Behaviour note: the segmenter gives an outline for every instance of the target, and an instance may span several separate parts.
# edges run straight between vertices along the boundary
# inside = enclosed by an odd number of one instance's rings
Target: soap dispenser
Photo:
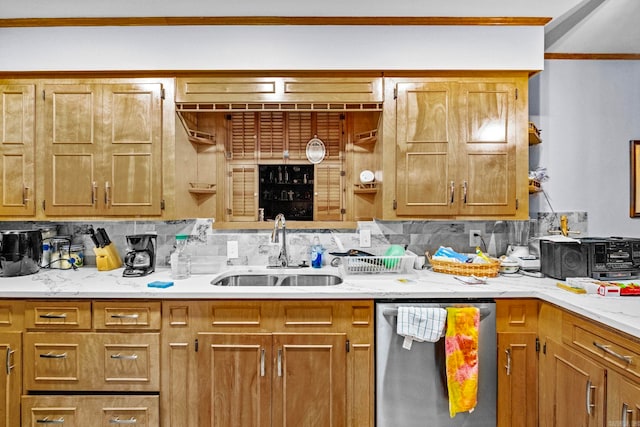
[[[314,236],[311,248],[311,266],[314,268],[322,268],[322,261],[324,249],[320,243],[318,235]]]

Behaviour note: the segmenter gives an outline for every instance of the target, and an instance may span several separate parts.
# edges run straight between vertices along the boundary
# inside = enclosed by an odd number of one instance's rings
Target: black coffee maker
[[[137,277],[147,275],[155,271],[156,245],[157,235],[153,234],[137,234],[126,236],[127,246],[127,252],[124,258],[125,269],[122,276],[129,277]]]
[[[42,235],[40,230],[12,230],[0,232],[0,276],[7,277],[33,274],[39,271],[42,255]]]

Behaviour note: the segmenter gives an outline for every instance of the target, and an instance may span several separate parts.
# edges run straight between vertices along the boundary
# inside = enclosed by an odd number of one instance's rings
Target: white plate
[[[325,148],[323,141],[316,137],[314,137],[307,143],[306,150],[306,154],[307,158],[311,163],[316,164],[321,162],[324,158],[326,153]]]
[[[374,181],[375,177],[373,172],[369,170],[362,170],[360,174],[360,179],[361,183],[365,184],[370,183]]]

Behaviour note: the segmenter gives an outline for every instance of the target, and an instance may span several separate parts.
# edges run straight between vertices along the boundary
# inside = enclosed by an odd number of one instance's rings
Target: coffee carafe
[[[153,234],[136,234],[126,236],[127,246],[127,252],[124,258],[125,268],[123,274],[126,277],[137,277],[147,275],[155,271],[155,262],[156,252],[155,250],[157,235]]]

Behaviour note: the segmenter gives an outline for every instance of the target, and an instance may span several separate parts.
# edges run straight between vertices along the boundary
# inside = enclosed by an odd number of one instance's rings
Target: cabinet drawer
[[[141,334],[89,333],[55,334],[49,333],[31,332],[25,334],[24,345],[24,389],[29,390],[56,390],[79,391],[93,390],[106,391],[159,391],[159,358],[160,346],[158,333]]]
[[[26,427],[50,425],[69,427],[78,427],[87,426],[88,420],[93,420],[88,425],[113,426],[122,425],[138,427],[154,427],[159,425],[159,396],[121,395],[103,395],[99,396],[22,396],[22,426]]]
[[[599,361],[608,367],[613,367],[630,375],[640,381],[640,342],[629,339],[620,334],[615,333],[599,326],[592,322],[566,314],[563,314],[563,340],[567,343],[590,355],[595,360]]]
[[[161,322],[161,303],[157,302],[131,301],[132,302],[109,301],[97,301],[93,303],[93,312],[94,326],[96,330],[160,330]]]
[[[27,301],[25,308],[25,325],[28,330],[40,329],[87,330],[91,328],[91,301],[74,301],[70,302],[62,301]]]
[[[0,302],[0,331],[4,332],[9,331],[22,331],[24,324],[24,301],[4,300]]]
[[[524,299],[522,300],[496,300],[496,326],[498,332],[536,332],[538,323],[538,300],[533,300]]]

